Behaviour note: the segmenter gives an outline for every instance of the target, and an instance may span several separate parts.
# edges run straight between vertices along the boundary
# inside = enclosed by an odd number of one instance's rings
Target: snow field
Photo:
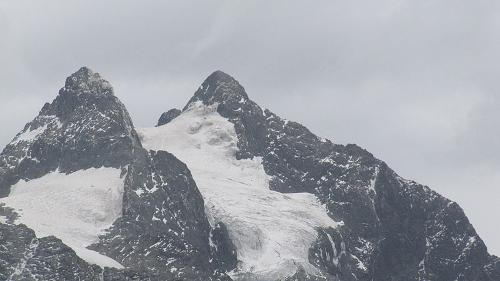
[[[52,235],[60,239],[74,250],[78,256],[90,263],[109,267],[124,268],[121,264],[110,258],[85,248],[96,241],[99,234],[110,226],[121,214],[124,179],[120,177],[120,169],[111,168],[85,169],[70,174],[66,174],[55,171],[39,178],[28,181],[21,180],[16,184],[12,186],[9,196],[0,199],[0,203],[4,203],[9,207],[16,209],[20,216],[15,223],[22,223],[33,229],[39,238]]]

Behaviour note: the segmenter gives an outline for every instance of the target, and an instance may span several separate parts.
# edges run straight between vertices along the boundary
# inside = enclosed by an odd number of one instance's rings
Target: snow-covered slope
[[[90,263],[110,267],[123,268],[120,264],[112,259],[85,248],[91,244],[96,242],[99,234],[110,226],[121,214],[123,186],[124,182],[120,175],[120,169],[111,168],[90,169],[77,171],[70,174],[65,174],[58,171],[49,173],[39,178],[27,181],[22,180],[12,186],[9,196],[0,199],[0,203],[17,210],[19,217],[15,223],[22,223],[33,229],[38,237],[55,236],[69,246],[82,258]]]
[[[320,204],[312,193],[303,193],[285,194],[269,190],[268,184],[269,180],[259,158],[237,160],[235,156],[237,149],[237,138],[233,124],[216,112],[216,105],[206,106],[199,102],[195,102],[179,116],[167,124],[159,127],[139,129],[139,133],[146,148],[154,150],[167,150],[187,164],[205,200],[207,214],[211,219],[212,224],[220,221],[227,225],[231,239],[236,247],[240,263],[234,274],[235,280],[251,274],[263,280],[274,280],[293,274],[298,267],[302,267],[308,272],[317,274],[317,269],[308,262],[308,250],[317,237],[317,227],[335,227],[339,225],[327,215],[325,207]]]

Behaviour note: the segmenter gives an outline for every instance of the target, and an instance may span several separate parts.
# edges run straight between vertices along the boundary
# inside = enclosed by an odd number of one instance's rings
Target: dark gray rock
[[[219,221],[212,230],[211,228],[210,237],[211,253],[214,261],[218,263],[216,267],[223,271],[229,271],[236,268],[237,264],[237,253],[235,245],[232,242],[229,236],[227,228],[225,224]]]
[[[89,264],[77,256],[73,250],[65,245],[58,239],[52,236],[41,238],[37,238],[32,230],[23,225],[5,224],[0,224],[0,280],[18,281],[61,280],[87,280],[91,281],[114,280],[130,281],[135,280],[153,280],[145,273],[126,269],[120,270],[109,268],[102,269],[98,266]]]
[[[487,279],[485,280],[500,280],[500,258],[496,257],[497,256],[492,256],[490,259],[489,264],[485,267],[486,271]]]
[[[360,276],[367,277],[365,272],[359,268],[356,258],[349,254],[350,253],[346,250],[350,248],[349,241],[342,236],[347,234],[346,233],[337,229],[328,228],[330,229],[318,229],[318,238],[315,244],[309,249],[309,261],[315,266],[322,271],[325,280],[341,280],[346,281],[362,279]]]
[[[161,126],[166,124],[170,122],[181,114],[182,111],[178,109],[174,108],[175,109],[170,109],[170,110],[166,112],[161,115],[156,126]]]
[[[312,276],[306,273],[306,271],[301,267],[300,267],[295,274],[283,280],[284,281],[339,281],[339,279],[334,277],[331,278],[327,277],[316,276]],[[277,280],[280,281],[282,280]]]
[[[98,280],[102,270],[97,266],[90,265],[77,257],[73,250],[63,244],[60,240],[50,236],[38,239],[32,230],[23,225],[0,224],[0,280]]]
[[[326,205],[330,217],[337,221],[343,221],[344,225],[334,231],[327,229],[319,230],[318,242],[310,249],[310,261],[330,277],[342,280],[496,280],[490,276],[498,276],[498,263],[489,255],[483,242],[477,234],[460,207],[427,187],[401,178],[384,163],[365,150],[353,144],[339,145],[315,135],[302,125],[284,120],[250,100],[243,87],[229,75],[216,71],[205,80],[184,109],[194,102],[201,102],[207,105],[218,104],[217,111],[234,124],[238,138],[239,158],[263,157],[263,163],[266,173],[271,176],[270,189],[282,192],[308,192],[316,195],[320,201]],[[296,277],[300,281],[308,278]]]

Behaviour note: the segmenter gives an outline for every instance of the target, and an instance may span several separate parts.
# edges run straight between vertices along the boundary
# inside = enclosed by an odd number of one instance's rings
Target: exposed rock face
[[[195,101],[200,101],[207,105],[218,104],[217,111],[233,123],[238,135],[238,158],[262,157],[266,173],[272,177],[270,188],[284,193],[307,192],[315,194],[322,203],[326,204],[330,216],[337,221],[344,221],[344,226],[335,230],[329,229],[320,229],[317,244],[310,249],[310,262],[318,267],[332,280],[494,280],[498,273],[498,260],[487,253],[487,249],[459,206],[426,187],[401,178],[384,163],[365,150],[355,145],[338,145],[316,136],[300,124],[283,120],[268,110],[264,110],[248,98],[244,89],[234,78],[217,70],[206,79],[185,108]],[[296,280],[305,280],[299,273]]]
[[[227,271],[234,269],[237,265],[237,257],[236,248],[229,237],[227,228],[224,223],[220,222],[215,225],[210,234],[210,239],[212,246],[212,253],[214,260],[218,262],[218,267],[220,270]]]
[[[34,232],[25,226],[21,225],[0,224],[0,240],[2,247],[0,250],[0,280],[37,280],[41,279],[50,280],[69,280],[75,278],[86,280],[98,280],[99,276],[102,271],[99,267],[90,265],[78,258],[72,250],[56,238],[52,237],[36,238]],[[53,256],[57,256],[54,260]]]
[[[122,216],[102,238],[91,247],[125,265],[125,269],[100,268],[85,261],[60,240],[52,237],[36,237],[34,232],[26,226],[16,224],[16,211],[3,206],[1,214],[5,219],[0,225],[2,244],[10,246],[0,254],[0,264],[5,270],[0,280],[162,280],[174,278],[178,280],[223,280],[227,278],[222,271],[217,270],[218,261],[212,257],[209,237],[211,229],[204,212],[204,202],[186,166],[167,152],[147,152],[142,146],[125,107],[115,96],[109,83],[87,68],[82,68],[66,80],[65,86],[53,102],[44,106],[37,117],[24,128],[0,155],[0,197],[8,196],[11,186],[20,180],[27,181],[41,177],[52,171],[69,173],[90,168],[111,167],[121,169],[125,178]]]
[[[158,121],[157,126],[161,126],[166,124],[173,120],[173,119],[177,117],[181,114],[181,110],[174,108],[175,109],[170,109],[170,110],[166,112],[161,115]]]

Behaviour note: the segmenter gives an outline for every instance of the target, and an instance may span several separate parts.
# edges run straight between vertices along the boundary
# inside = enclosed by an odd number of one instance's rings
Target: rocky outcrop
[[[175,109],[170,109],[170,110],[166,112],[161,115],[156,126],[161,126],[167,124],[171,121],[177,117],[181,114],[181,110],[174,108]]]

